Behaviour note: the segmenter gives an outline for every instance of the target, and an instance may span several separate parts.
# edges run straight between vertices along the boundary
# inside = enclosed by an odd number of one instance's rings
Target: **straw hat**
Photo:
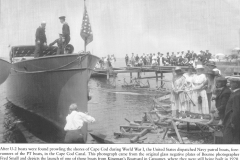
[[[175,71],[182,70],[181,67],[177,66],[175,69]]]
[[[227,78],[231,81],[236,82],[240,82],[240,76],[230,76]]]
[[[203,65],[199,64],[196,66],[196,69],[204,69]]]

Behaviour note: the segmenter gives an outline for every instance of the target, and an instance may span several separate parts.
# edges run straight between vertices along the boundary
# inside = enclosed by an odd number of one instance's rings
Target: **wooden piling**
[[[162,82],[163,78],[163,72],[161,72],[161,88],[163,88],[163,80]]]
[[[158,72],[155,72],[156,76],[156,88],[158,88]],[[162,83],[162,82],[161,81],[161,83]]]
[[[107,81],[109,79],[110,75],[110,71],[108,69],[107,74]]]
[[[130,72],[130,83],[132,83],[132,72]]]
[[[137,72],[137,77],[140,78],[140,72]]]

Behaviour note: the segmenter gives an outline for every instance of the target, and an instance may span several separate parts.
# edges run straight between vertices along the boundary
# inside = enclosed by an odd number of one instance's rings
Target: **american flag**
[[[89,19],[89,18],[86,7],[85,2],[84,0],[84,13],[82,23],[81,33],[80,34],[83,40],[86,41],[86,45],[91,42],[93,41],[93,36],[91,26]]]

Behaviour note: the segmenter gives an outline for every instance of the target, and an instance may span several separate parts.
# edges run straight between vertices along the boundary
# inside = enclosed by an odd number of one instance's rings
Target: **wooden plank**
[[[169,123],[161,122],[157,121],[159,120],[154,120],[154,124],[159,125],[167,125]],[[137,120],[133,121],[136,123],[140,123],[139,124],[143,121]],[[142,122],[145,123],[150,124],[152,122],[149,121],[145,121],[147,122]]]
[[[169,99],[171,96],[171,94],[166,94],[168,95],[165,95],[161,97],[158,98],[158,101],[163,101]]]
[[[126,128],[139,129],[150,129],[151,130],[155,128],[151,126],[128,126],[120,125],[120,128],[123,128],[121,127]]]
[[[213,114],[212,113],[210,114],[211,118],[210,120],[198,119],[189,119],[191,118],[179,119],[171,116],[167,116],[161,115],[159,113],[159,117],[164,118],[170,119],[181,122],[186,122],[199,124],[204,125],[208,125],[212,123],[214,118]],[[158,114],[157,112],[156,114]]]
[[[156,76],[158,77],[154,76],[151,76],[147,77],[142,77],[137,79],[146,79],[157,78],[161,78],[161,76]],[[158,79],[158,81],[171,82],[173,81],[162,79]]]
[[[136,70],[138,69],[134,70],[116,70],[112,72],[115,73],[128,73],[137,72],[141,72],[141,70]]]
[[[172,126],[173,126],[178,138],[180,143],[183,144],[184,143],[179,133],[175,123],[176,122],[172,121]]]
[[[150,131],[147,129],[145,129],[139,133],[141,134],[137,136],[135,136],[131,139],[130,140],[131,143],[134,143],[139,140],[140,137],[142,137],[148,133]]]
[[[169,129],[170,128],[166,128],[166,130],[164,134],[162,139],[165,139],[165,137]]]
[[[16,125],[17,127],[21,132],[25,138],[27,143],[46,143],[46,142],[35,136],[31,133],[20,123],[19,123]]]
[[[129,133],[125,132],[127,133],[118,132],[114,132],[114,136],[121,137],[131,137],[138,136],[141,134],[139,133]]]
[[[164,111],[168,111],[163,107],[162,108],[162,104],[159,103],[157,99],[153,98],[153,100],[158,106],[159,104],[159,108],[160,106]]]

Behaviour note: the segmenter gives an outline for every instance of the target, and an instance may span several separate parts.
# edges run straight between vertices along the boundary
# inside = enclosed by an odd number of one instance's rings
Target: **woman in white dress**
[[[174,69],[176,75],[173,76],[172,88],[171,99],[172,116],[177,117],[180,110],[181,113],[184,104],[186,100],[186,97],[183,91],[184,86],[185,82],[185,77],[183,76],[183,72],[180,67],[176,67],[175,70]]]
[[[152,59],[152,65],[155,66],[158,64],[157,61],[157,57],[154,52]]]
[[[193,78],[197,75],[194,73],[195,69],[194,70],[193,66],[190,65],[188,68],[188,72],[183,75],[185,78],[185,83],[184,88],[186,96],[186,98],[187,100],[185,105],[182,106],[184,106],[183,111],[185,112],[189,112],[187,113],[194,111],[194,105],[192,99],[193,101],[193,90],[192,92],[193,86]]]
[[[203,116],[203,114],[209,114],[208,100],[206,92],[207,84],[207,78],[205,74],[204,73],[204,67],[201,65],[197,65],[196,69],[197,73],[193,78],[192,80],[193,82],[193,102],[194,102],[196,106],[194,108],[193,106],[192,112],[201,115],[201,119]]]

